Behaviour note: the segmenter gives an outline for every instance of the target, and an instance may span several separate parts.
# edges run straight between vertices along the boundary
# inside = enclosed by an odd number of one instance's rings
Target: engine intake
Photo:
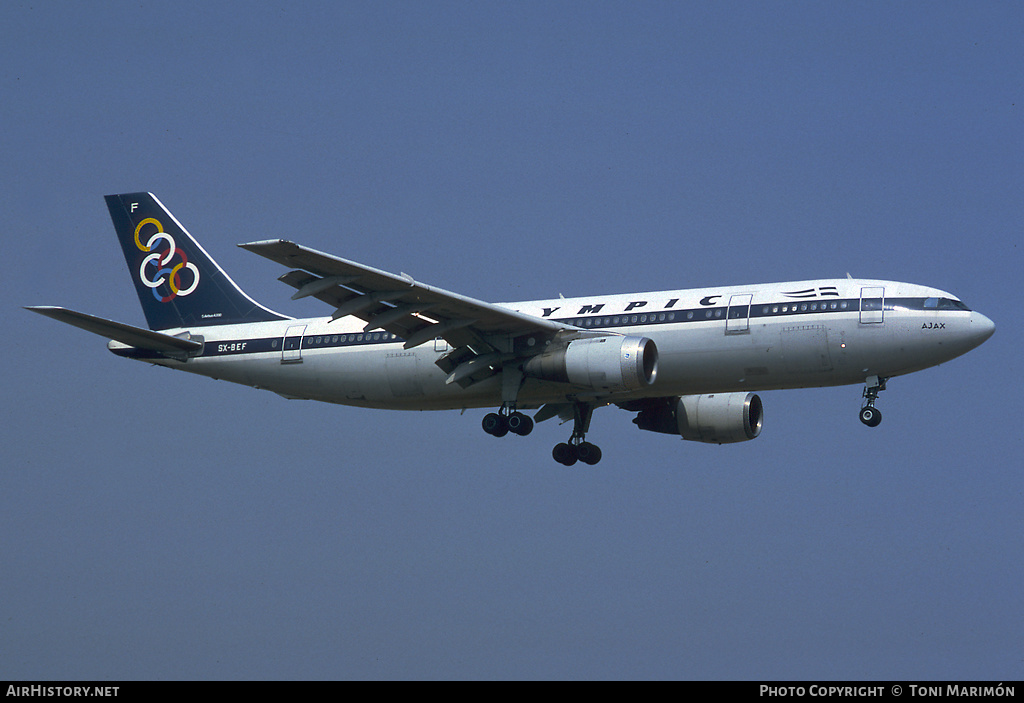
[[[746,392],[686,396],[664,399],[660,403],[644,408],[633,421],[642,430],[679,435],[686,440],[721,444],[752,440],[760,434],[763,420],[763,405],[758,395]]]
[[[646,387],[653,383],[657,375],[658,353],[655,343],[650,338],[630,336],[608,336],[574,340],[564,347],[546,351],[528,360],[523,367],[525,375],[550,381],[563,382],[596,390],[617,391],[628,391]]]

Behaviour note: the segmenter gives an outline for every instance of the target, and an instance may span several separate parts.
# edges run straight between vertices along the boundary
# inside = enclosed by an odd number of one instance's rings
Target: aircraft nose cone
[[[992,336],[995,330],[995,326],[992,320],[985,316],[973,311],[970,324],[971,334],[975,345],[979,345]]]

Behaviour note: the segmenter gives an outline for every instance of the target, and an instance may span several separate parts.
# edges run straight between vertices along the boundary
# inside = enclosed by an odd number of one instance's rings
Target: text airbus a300
[[[530,434],[536,422],[556,417],[573,422],[571,437],[555,446],[552,455],[560,464],[598,463],[602,451],[586,439],[594,409],[614,405],[633,414],[639,429],[720,445],[758,437],[763,418],[761,390],[863,384],[860,420],[874,427],[882,420],[875,400],[890,378],[940,364],[972,350],[994,334],[994,323],[947,292],[912,283],[845,278],[496,304],[484,302],[282,240],[262,241],[239,245],[290,269],[278,279],[295,289],[293,299],[311,296],[327,304],[330,315],[298,320],[268,309],[244,293],[152,193],[109,195],[105,198],[149,327],[145,329],[59,307],[35,306],[28,309],[111,339],[108,346],[117,355],[277,392],[284,397],[394,410],[494,409],[483,417],[483,429],[495,437]]]

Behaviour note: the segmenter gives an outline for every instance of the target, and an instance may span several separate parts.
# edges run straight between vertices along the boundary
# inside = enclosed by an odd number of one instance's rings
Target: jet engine
[[[678,398],[667,398],[646,406],[633,421],[640,429],[670,434],[679,434],[683,439],[718,444],[740,442],[754,439],[760,434],[763,418],[763,405],[758,395],[747,392],[683,396]]]
[[[561,348],[545,351],[527,361],[522,368],[526,376],[552,381],[569,383],[596,390],[611,391],[628,391],[650,386],[654,381],[657,373],[658,353],[655,343],[650,338],[631,336],[608,336],[578,339]]]

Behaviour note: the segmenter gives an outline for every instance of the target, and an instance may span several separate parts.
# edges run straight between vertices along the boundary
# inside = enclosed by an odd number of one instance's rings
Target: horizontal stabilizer
[[[203,342],[173,336],[136,327],[56,306],[31,306],[26,309],[105,337],[137,348],[161,352],[189,352],[201,350]]]

